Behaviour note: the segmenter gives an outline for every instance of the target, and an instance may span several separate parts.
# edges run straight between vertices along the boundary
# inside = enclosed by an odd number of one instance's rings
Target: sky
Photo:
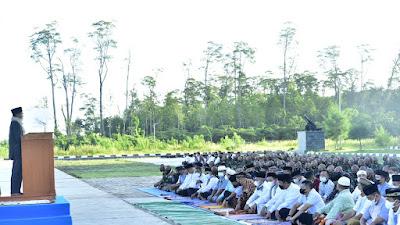
[[[127,1],[122,0],[70,1],[39,0],[35,1],[23,0],[19,1],[1,1],[0,6],[0,94],[1,98],[0,117],[0,140],[7,139],[12,108],[23,106],[25,113],[25,129],[29,132],[52,131],[51,86],[43,69],[30,58],[29,38],[35,31],[34,27],[42,27],[53,20],[57,21],[63,44],[59,46],[59,57],[63,58],[62,51],[72,46],[72,37],[78,38],[81,51],[81,76],[86,84],[78,91],[88,93],[99,99],[97,67],[93,42],[86,36],[91,30],[91,24],[100,20],[115,21],[116,27],[112,36],[118,43],[118,47],[109,52],[113,55],[109,68],[109,74],[104,86],[105,108],[105,116],[121,114],[125,106],[124,98],[126,74],[126,58],[130,50],[132,54],[129,88],[135,87],[142,96],[146,91],[140,83],[143,77],[154,74],[153,69],[162,68],[163,72],[158,75],[156,91],[162,96],[169,91],[183,88],[184,82],[182,62],[191,59],[193,76],[198,79],[202,79],[202,72],[197,69],[201,66],[201,59],[209,41],[221,43],[228,52],[234,41],[244,41],[256,50],[255,63],[246,65],[246,72],[250,75],[263,75],[267,71],[273,71],[276,76],[280,76],[279,67],[282,63],[282,50],[278,43],[279,33],[285,21],[291,21],[297,30],[295,38],[299,44],[296,49],[296,72],[307,70],[319,73],[319,78],[324,78],[317,59],[318,51],[331,45],[338,45],[342,49],[339,64],[343,70],[360,67],[357,45],[370,44],[375,50],[373,54],[374,61],[368,64],[366,78],[378,86],[384,86],[390,74],[392,62],[400,48],[400,31],[398,27],[398,17],[399,1],[330,1],[312,0],[248,1],[226,0],[213,1],[167,0]],[[61,88],[56,89],[57,122],[62,125],[61,105],[64,104],[64,94]],[[44,97],[48,97],[50,110],[42,110],[34,109]],[[48,122],[46,128],[36,123],[37,119]],[[78,99],[76,109],[82,105],[82,99]],[[75,115],[82,116],[77,109]]]

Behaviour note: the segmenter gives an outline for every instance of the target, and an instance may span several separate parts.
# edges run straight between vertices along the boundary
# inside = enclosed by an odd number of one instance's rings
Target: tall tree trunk
[[[100,133],[103,137],[104,131],[103,116],[103,104],[102,106],[103,101],[102,92],[103,88],[103,84],[100,78],[100,103],[99,101],[100,105]]]

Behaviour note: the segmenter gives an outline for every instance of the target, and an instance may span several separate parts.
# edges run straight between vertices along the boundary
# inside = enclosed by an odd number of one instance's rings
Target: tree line
[[[62,42],[56,21],[37,29],[30,37],[31,58],[43,68],[51,84],[53,113],[57,136],[63,135],[58,128],[56,111],[57,107],[55,92],[55,77],[61,77],[65,101],[61,106],[67,136],[80,136],[95,133],[108,137],[117,135],[146,136],[161,140],[180,140],[202,134],[207,141],[218,142],[226,136],[232,137],[236,133],[247,141],[295,139],[298,131],[303,130],[306,123],[302,116],[307,115],[319,126],[325,128],[327,137],[338,141],[339,136],[360,140],[371,137],[382,136],[399,136],[400,89],[400,51],[394,59],[392,69],[388,74],[387,85],[379,88],[371,82],[365,80],[366,71],[373,60],[374,50],[368,43],[355,46],[359,53],[359,64],[353,68],[344,68],[338,63],[341,56],[340,46],[332,45],[318,51],[316,58],[324,72],[324,79],[318,79],[316,72],[309,71],[297,72],[296,67],[296,49],[299,44],[296,40],[296,28],[288,21],[278,35],[278,44],[282,51],[282,63],[279,74],[268,71],[264,74],[248,74],[247,69],[249,64],[254,64],[256,49],[245,42],[234,42],[230,47],[210,41],[203,53],[200,70],[194,69],[190,60],[182,63],[182,67],[185,77],[184,87],[161,96],[156,91],[158,74],[164,73],[162,69],[154,69],[152,74],[143,78],[141,83],[145,88],[144,98],[139,98],[138,90],[129,88],[131,63],[131,53],[126,59],[126,70],[125,109],[122,115],[104,116],[103,87],[108,75],[108,66],[112,61],[111,50],[118,46],[112,35],[115,28],[115,22],[99,21],[92,24],[92,30],[87,34],[93,43],[98,69],[99,94],[97,98],[86,95],[84,103],[79,109],[84,112],[84,118],[74,118],[75,100],[82,85],[80,51],[77,38],[73,41],[76,45],[62,51],[58,48]],[[61,59],[61,53],[68,58],[67,62]],[[199,80],[197,71],[202,73],[203,79]]]

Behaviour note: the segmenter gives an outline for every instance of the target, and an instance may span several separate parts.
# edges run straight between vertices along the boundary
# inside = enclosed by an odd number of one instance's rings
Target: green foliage
[[[381,147],[388,147],[389,144],[391,140],[390,134],[386,131],[382,125],[378,126],[380,127],[377,127],[374,133],[375,135],[375,142]]]
[[[324,124],[326,132],[326,137],[330,138],[336,141],[336,143],[339,139],[340,134],[344,140],[347,136],[350,128],[350,125],[348,117],[345,112],[340,112],[337,105],[333,105],[329,108],[328,112],[328,116],[324,117]]]
[[[234,132],[232,138],[229,138],[229,136],[226,136],[220,140],[220,145],[227,150],[235,150],[241,147],[245,144],[245,140],[240,137],[236,132]]]

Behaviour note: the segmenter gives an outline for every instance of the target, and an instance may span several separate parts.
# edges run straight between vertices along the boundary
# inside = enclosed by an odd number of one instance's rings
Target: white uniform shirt
[[[361,190],[357,187],[352,193],[352,195],[354,202],[357,202],[358,198],[362,196],[360,196],[361,194]]]
[[[282,189],[280,189],[278,183],[275,185],[277,186],[276,193],[265,205],[265,207],[269,210],[278,200],[282,194],[283,193],[284,193]]]
[[[200,188],[199,192],[202,193],[208,192],[212,190],[215,190],[217,188],[218,178],[213,175],[213,177],[212,175],[208,181],[207,181],[205,186],[201,188]]]
[[[289,187],[285,190],[283,190],[279,197],[279,198],[275,204],[269,209],[269,212],[273,213],[276,210],[281,210],[282,208],[286,208],[290,209],[293,207],[300,197],[300,190],[299,186],[293,183],[291,183]]]
[[[389,214],[388,223],[386,224],[391,225],[395,225],[400,224],[400,218],[399,213],[400,215],[400,211],[399,209],[396,213],[392,210],[394,209],[390,209]]]
[[[262,196],[268,195],[270,188],[267,182],[265,182],[262,184],[262,188],[257,188],[253,194],[251,196],[246,203],[248,205],[251,207],[255,204],[257,204],[257,199],[258,201],[261,197]]]
[[[302,204],[299,208],[300,209],[306,204],[311,204],[312,206],[308,208],[308,214],[314,214],[316,211],[325,206],[324,202],[320,194],[314,189],[312,189],[308,195],[309,196],[303,195],[302,194],[298,202]]]

